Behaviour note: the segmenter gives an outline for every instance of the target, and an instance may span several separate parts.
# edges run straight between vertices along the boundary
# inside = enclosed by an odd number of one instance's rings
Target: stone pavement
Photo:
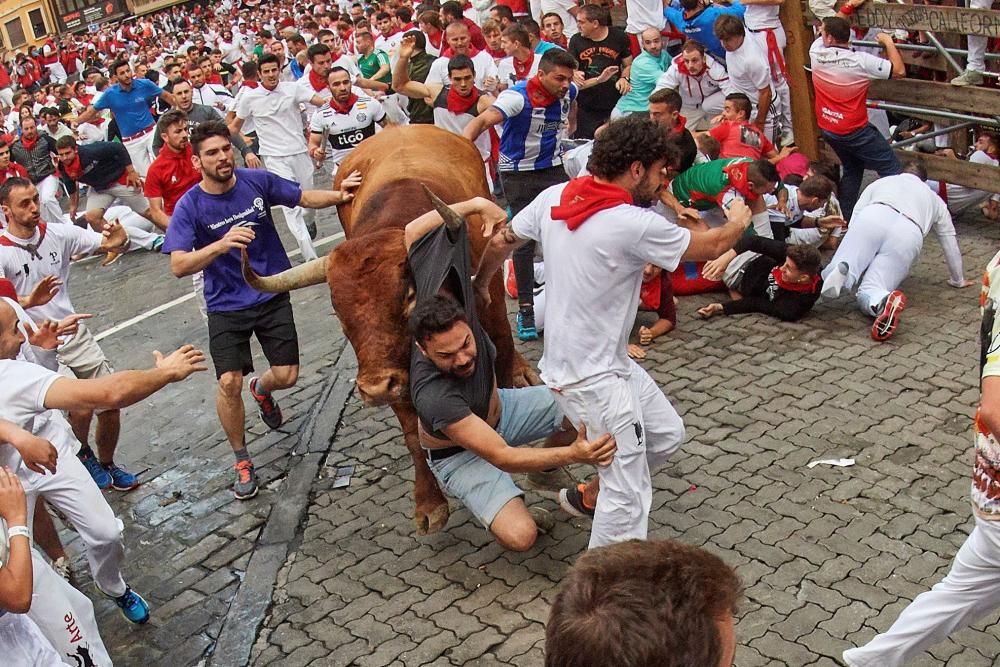
[[[737,627],[739,667],[836,665],[841,651],[886,628],[908,601],[940,579],[971,526],[968,492],[971,463],[971,418],[977,398],[978,291],[950,289],[938,243],[931,237],[913,274],[903,286],[910,300],[899,334],[884,345],[868,339],[868,322],[848,301],[819,305],[806,323],[784,324],[756,316],[700,321],[693,313],[708,297],[682,298],[678,330],[653,346],[644,365],[672,399],[687,424],[688,438],[680,453],[656,476],[649,535],[703,545],[736,567],[747,588]],[[549,499],[530,494],[528,499],[555,512],[557,527],[526,554],[504,553],[456,502],[446,531],[422,539],[412,535],[412,469],[391,411],[362,407],[352,395],[326,441],[333,443],[315,481],[305,520],[292,543],[250,658],[254,665],[541,665],[545,618],[563,572],[586,547],[589,522],[564,516]],[[299,388],[280,397],[291,420],[280,432],[265,433],[256,425],[250,447],[267,488],[251,503],[235,503],[229,491],[231,459],[214,416],[211,376],[203,374],[126,411],[121,460],[148,469],[137,492],[111,496],[127,527],[128,578],[155,606],[148,627],[128,627],[105,600],[96,600],[105,639],[119,665],[228,664],[227,656],[210,654],[238,589],[268,516],[284,487],[307,416],[338,360],[344,342],[323,286],[317,286],[293,295],[305,362]],[[104,272],[89,264],[77,273],[72,292],[79,311],[114,312],[93,327],[97,331],[187,292],[189,282],[174,280],[157,257],[132,255]],[[150,348],[168,350],[188,340],[204,346],[206,330],[190,300],[105,340],[106,351],[120,368],[145,366]],[[1000,653],[995,614],[939,645],[914,665],[986,666]],[[975,278],[1000,245],[1000,227],[974,219],[958,225],[968,276]],[[855,457],[853,468],[806,467],[810,460]],[[334,489],[334,471],[353,464],[350,486]],[[520,346],[536,361],[541,343]],[[320,235],[337,230],[325,220]]]

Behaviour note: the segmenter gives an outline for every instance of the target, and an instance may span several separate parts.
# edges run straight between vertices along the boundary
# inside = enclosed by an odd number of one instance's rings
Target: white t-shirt
[[[497,67],[492,57],[486,51],[479,51],[472,59],[475,70],[475,86],[481,90],[485,90],[485,79],[490,77],[499,78]],[[427,84],[439,84],[443,86],[450,85],[450,80],[448,76],[448,57],[439,57],[432,64],[425,82]]]
[[[242,134],[250,134],[256,132],[256,127],[252,117],[244,120],[241,130]],[[249,86],[241,86],[236,92],[235,96],[234,109],[239,106],[241,98],[245,96],[247,90],[252,90]]]
[[[56,413],[45,408],[45,396],[52,384],[62,376],[37,364],[21,360],[0,360],[0,416],[21,428],[47,439],[61,451],[76,449],[65,432],[58,434],[61,417]],[[21,463],[21,455],[11,446],[5,443],[0,446],[0,465],[6,465],[16,472]]]
[[[31,309],[31,317],[37,321],[46,320],[59,321],[75,312],[69,297],[70,262],[73,255],[94,253],[99,250],[103,237],[96,232],[69,224],[51,224],[45,226],[45,233],[40,242],[41,228],[37,230],[31,239],[19,239],[10,235],[8,229],[0,233],[0,276],[9,279],[13,284],[17,293],[23,295],[29,294],[41,279],[47,276],[56,276],[64,284],[49,303]],[[37,245],[34,253],[29,249]]]
[[[579,6],[575,0],[530,0],[531,16],[538,21],[542,15],[549,13],[554,13],[559,15],[563,23],[563,34],[568,39],[579,32],[577,23],[573,15],[569,13],[569,9],[578,7]]]
[[[675,270],[690,241],[690,232],[669,222],[649,209],[623,204],[596,213],[572,232],[563,221],[551,219],[551,207],[558,205],[566,184],[559,184],[544,191],[512,220],[511,228],[519,237],[540,242],[544,253],[546,280],[545,345],[540,367],[543,380],[551,387],[560,388],[595,379],[606,374],[627,375],[631,364],[626,350],[629,336],[638,306],[643,268],[648,262],[670,271]]]
[[[982,203],[992,196],[997,196],[985,191],[949,183],[947,187],[947,203],[949,210],[956,215],[974,206]],[[1000,166],[1000,162],[992,158],[983,151],[976,151],[967,159],[970,163],[986,165],[995,167]],[[931,189],[936,192],[936,183]]]
[[[338,164],[349,155],[352,150],[365,139],[374,135],[376,131],[376,124],[385,120],[385,112],[381,103],[368,96],[360,96],[347,114],[338,113],[327,102],[312,115],[310,126],[311,133],[319,134],[326,133],[327,142],[324,148],[328,159]]]
[[[730,92],[740,92],[747,95],[756,108],[757,100],[761,89],[771,87],[771,74],[766,55],[752,38],[744,38],[743,44],[736,51],[726,51],[726,68],[728,72]]]
[[[505,87],[511,87],[520,81],[517,77],[512,56],[508,56],[500,60],[497,66],[498,71],[499,85]],[[541,55],[533,52],[533,60],[524,79],[529,79],[537,73]]]
[[[264,156],[288,156],[307,152],[308,148],[304,135],[304,128],[299,105],[309,103],[313,96],[313,92],[291,82],[279,82],[274,90],[268,90],[262,85],[255,88],[246,88],[236,107],[236,116],[241,119],[253,118],[260,144],[260,154]]]
[[[765,29],[776,29],[781,27],[779,16],[780,6],[776,5],[745,5],[744,22],[747,29],[755,31]]]
[[[864,190],[855,205],[853,216],[857,217],[858,213],[867,206],[875,204],[886,204],[917,225],[925,236],[933,229],[939,237],[952,236],[956,235],[951,216],[943,200],[915,175],[906,173],[876,179]]]

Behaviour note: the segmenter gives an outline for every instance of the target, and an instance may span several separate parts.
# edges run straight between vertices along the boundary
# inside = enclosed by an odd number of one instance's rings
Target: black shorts
[[[217,378],[227,372],[240,371],[246,376],[254,370],[250,343],[251,334],[255,335],[270,366],[296,366],[299,362],[297,334],[288,293],[278,295],[268,301],[253,307],[235,311],[208,313],[208,319],[210,352],[216,371]]]

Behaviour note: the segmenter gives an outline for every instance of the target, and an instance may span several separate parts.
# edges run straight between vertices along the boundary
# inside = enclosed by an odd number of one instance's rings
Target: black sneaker
[[[236,473],[236,481],[233,487],[234,496],[238,500],[246,500],[252,498],[257,495],[258,491],[257,479],[255,473],[255,469],[251,461],[247,460],[236,461],[235,468]]]
[[[565,488],[560,490],[559,495],[559,504],[562,509],[573,516],[594,518],[595,513],[595,509],[585,506],[583,493],[586,485],[581,483],[574,487]]]
[[[250,379],[249,388],[251,395],[258,405],[258,413],[262,421],[272,430],[278,428],[283,422],[282,412],[270,393],[259,392],[257,388],[260,378],[254,377]]]

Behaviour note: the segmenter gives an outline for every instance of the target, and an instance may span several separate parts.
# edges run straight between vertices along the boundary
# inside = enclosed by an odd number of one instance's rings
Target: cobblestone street
[[[557,527],[526,554],[505,553],[457,502],[445,531],[424,538],[412,533],[412,468],[392,411],[363,407],[350,390],[353,360],[322,285],[293,294],[303,362],[298,388],[277,396],[289,421],[277,432],[267,432],[247,406],[253,428],[249,446],[265,487],[255,500],[239,504],[231,497],[232,459],[215,415],[212,372],[172,386],[124,413],[120,462],[144,472],[142,488],[110,497],[126,526],[128,580],[154,606],[148,626],[130,627],[109,601],[94,596],[105,640],[117,664],[170,666],[203,664],[416,666],[421,665],[542,666],[545,618],[564,571],[587,546],[590,522],[564,515],[552,500],[528,492],[528,502],[552,510]],[[977,398],[978,288],[950,289],[939,244],[932,234],[910,278],[903,285],[910,302],[897,335],[886,344],[870,341],[867,321],[848,299],[819,305],[804,323],[786,324],[756,316],[698,320],[694,310],[715,298],[682,297],[677,330],[654,344],[643,364],[673,401],[687,425],[687,442],[667,466],[655,474],[649,536],[702,545],[736,567],[747,589],[737,625],[737,665],[837,666],[841,652],[886,628],[910,600],[940,579],[972,525],[968,496],[972,453],[971,420]],[[164,258],[130,254],[108,269],[90,261],[75,268],[71,292],[78,311],[95,313],[95,333],[190,292],[190,281],[173,279]],[[154,348],[166,352],[186,342],[207,347],[207,330],[192,299],[107,336],[102,343],[117,369],[147,366]],[[991,666],[1000,651],[995,614],[937,646],[914,665]],[[957,224],[968,277],[976,280],[998,247],[1000,228],[975,218]],[[812,460],[854,457],[854,467],[807,466]],[[88,578],[79,540],[70,543],[81,583]],[[327,215],[320,217],[320,236],[336,235],[340,227]],[[335,480],[338,467],[354,466],[349,486]],[[536,362],[543,344],[539,341],[519,347]]]

